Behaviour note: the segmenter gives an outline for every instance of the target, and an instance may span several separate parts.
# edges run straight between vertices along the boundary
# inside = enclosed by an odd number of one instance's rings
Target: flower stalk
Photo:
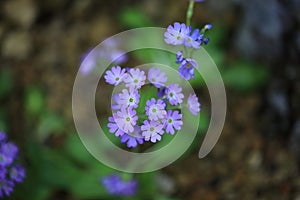
[[[190,0],[189,3],[189,4],[186,15],[186,25],[189,26],[190,26],[191,22],[192,14],[193,16],[194,4],[195,4],[194,0]]]

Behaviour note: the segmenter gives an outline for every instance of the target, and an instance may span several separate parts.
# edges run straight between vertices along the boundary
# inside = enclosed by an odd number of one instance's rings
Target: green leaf
[[[33,86],[26,89],[25,104],[25,109],[28,114],[32,116],[35,116],[44,112],[45,108],[45,99],[44,95],[42,91],[39,87]]]
[[[37,129],[38,137],[41,141],[44,141],[50,134],[55,133],[61,133],[64,129],[65,125],[65,121],[63,117],[59,115],[52,113],[47,113],[43,115]]]

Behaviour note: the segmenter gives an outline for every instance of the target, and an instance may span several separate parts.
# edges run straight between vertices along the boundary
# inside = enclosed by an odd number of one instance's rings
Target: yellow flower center
[[[135,137],[135,133],[133,131],[131,134],[130,132],[130,136]]]

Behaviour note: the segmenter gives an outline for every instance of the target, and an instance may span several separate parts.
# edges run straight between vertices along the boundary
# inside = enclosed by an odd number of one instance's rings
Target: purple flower
[[[139,69],[138,68],[136,69],[131,68],[124,78],[124,82],[126,83],[126,87],[127,87],[131,89],[140,89],[145,83],[146,78],[145,73],[146,72],[142,71]]]
[[[112,99],[113,101],[111,105],[111,109],[114,110],[120,110],[122,106],[121,105],[119,94],[113,94]]]
[[[109,61],[114,63],[119,64],[123,63],[127,61],[127,57],[125,53],[127,53],[122,50],[122,43],[120,40],[116,39],[108,39],[103,42],[103,48],[99,49],[99,54],[103,60],[103,58],[110,60]]]
[[[184,59],[183,54],[183,52],[182,51],[178,51],[176,54],[176,59],[177,59],[176,63],[179,64],[181,64]]]
[[[166,90],[166,87],[161,87],[163,88],[158,88],[157,91],[157,97],[159,98],[163,98],[165,94]]]
[[[104,77],[107,83],[112,84],[110,85],[115,85],[115,86],[121,83],[122,82],[125,75],[125,69],[121,69],[121,67],[119,66],[113,66],[111,70],[107,70],[106,73],[106,75]]]
[[[6,167],[2,166],[0,166],[0,180],[5,178],[7,173],[7,171]]]
[[[0,166],[10,166],[8,165],[12,164],[18,153],[18,147],[12,143],[8,142],[7,143],[3,143],[0,148]]]
[[[207,30],[208,30],[212,29],[213,25],[211,24],[206,24],[204,27],[205,32]]]
[[[13,181],[4,179],[0,179],[0,198],[4,198],[5,196],[9,196],[13,190],[14,186],[14,185]]]
[[[126,143],[128,148],[134,148],[139,144],[143,144],[144,140],[141,134],[141,127],[136,125],[134,128],[135,129],[127,134],[122,135],[121,138],[121,143]]]
[[[5,133],[0,131],[0,198],[7,196],[11,195],[10,194],[13,190],[15,183],[22,183],[25,176],[25,169],[19,164],[15,162],[17,158],[19,150],[17,146],[15,144],[6,141],[6,135]]]
[[[132,196],[136,193],[138,185],[138,182],[134,179],[132,179],[128,181],[123,181],[119,175],[113,174],[115,175],[112,175],[102,178],[101,181],[105,188],[108,193],[112,195],[125,196]]]
[[[128,107],[137,108],[138,106],[139,101],[140,97],[139,92],[138,94],[138,90],[129,89],[131,90],[129,92],[127,89],[123,89],[122,91],[123,92],[119,94],[119,99],[120,97],[119,103],[120,101],[121,106],[126,108]]]
[[[199,29],[195,29],[191,35],[186,38],[184,45],[187,47],[191,47],[197,49],[199,49],[200,48],[203,37],[202,33],[201,35]]]
[[[129,133],[134,131],[134,127],[136,124],[136,120],[137,122],[138,118],[136,115],[136,111],[129,107],[128,109],[123,108],[119,111],[116,113],[115,118],[114,117],[116,123],[120,129],[126,133]]]
[[[182,98],[183,100],[184,96],[182,93],[182,88],[180,88],[178,84],[171,84],[167,86],[166,96],[169,101],[171,105],[177,105],[181,103],[182,103]]]
[[[7,137],[5,133],[1,131],[0,132],[0,142],[2,142],[6,141]]]
[[[171,133],[169,134],[174,135],[175,131],[176,130],[180,130],[183,123],[182,120],[182,114],[179,114],[179,111],[175,110],[176,111],[169,110],[167,114],[167,119],[166,117],[165,123],[164,125],[166,129],[166,133]]]
[[[86,53],[82,55],[81,62],[81,66],[79,70],[79,71],[82,75],[86,75],[92,71],[97,64],[98,58],[98,54],[97,56],[95,52],[92,52],[92,49],[91,49],[86,52]]]
[[[161,134],[162,136],[164,132],[163,129],[164,125],[162,124],[158,121],[150,121],[145,120],[143,125],[141,126],[142,134],[143,138],[144,136],[145,141],[149,141],[150,140],[154,143],[161,140]]]
[[[148,78],[149,82],[151,82],[154,86],[155,84],[155,87],[159,88],[163,86],[164,86],[164,85],[167,80],[167,78],[164,72],[163,72],[158,68],[151,68],[148,72]]]
[[[203,42],[206,46],[209,42],[210,41],[209,38],[205,38],[204,37]]]
[[[199,104],[198,99],[196,95],[194,94],[190,94],[188,98],[188,107],[190,111],[193,115],[197,116],[197,115],[200,111],[200,102]]]
[[[165,42],[168,44],[175,45],[180,45],[184,44],[185,41],[187,37],[191,31],[191,27],[189,25],[188,27],[183,23],[181,24],[175,21],[174,26],[170,25],[168,26],[167,30],[164,34],[165,38]]]
[[[19,164],[17,164],[11,168],[10,171],[9,175],[11,180],[12,180],[17,183],[19,183],[23,182],[23,180],[25,177],[25,170],[23,166]]]
[[[181,78],[183,78],[187,80],[191,80],[189,79],[194,78],[194,68],[198,68],[198,64],[194,59],[186,58],[188,59],[184,59],[181,64],[178,70],[179,73]]]
[[[126,53],[120,49],[120,43],[118,40],[112,39],[111,39],[104,41],[101,49],[99,48],[91,49],[86,52],[88,53],[83,54],[81,61],[82,59],[82,64],[79,70],[80,74],[85,75],[86,75],[92,71],[97,65],[99,61],[103,59],[107,60],[116,64],[120,64],[126,61],[127,60],[127,56],[123,53]]]
[[[157,101],[153,98],[146,102],[146,108],[145,106],[146,113],[148,116],[150,120],[155,120],[164,119],[167,113],[166,113],[165,109],[166,105],[164,101],[159,99]]]
[[[110,117],[108,118],[109,122],[107,126],[108,126],[109,130],[110,133],[115,134],[115,136],[119,137],[120,136],[124,135],[124,131],[122,131],[116,123],[114,119],[114,117]]]

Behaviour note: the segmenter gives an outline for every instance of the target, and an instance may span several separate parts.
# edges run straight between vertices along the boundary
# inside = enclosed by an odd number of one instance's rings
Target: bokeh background
[[[222,134],[215,148],[206,158],[199,160],[197,154],[201,144],[197,141],[182,158],[159,172],[136,175],[140,185],[136,196],[127,199],[196,200],[233,199],[300,199],[300,182],[299,175],[300,151],[300,0],[254,0],[250,1],[232,0],[208,0],[205,2],[196,4],[192,21],[194,27],[201,27],[207,23],[212,23],[214,27],[209,33],[211,41],[205,48],[217,64],[221,72],[227,89],[228,105],[227,120]],[[23,184],[17,186],[9,199],[121,199],[109,195],[100,183],[98,178],[117,172],[104,166],[93,158],[84,148],[78,137],[73,123],[71,106],[72,88],[83,54],[109,36],[131,28],[150,26],[166,27],[176,21],[184,22],[188,2],[184,0],[177,1],[165,0],[113,0],[109,1],[95,0],[0,0],[0,129],[8,133],[10,139],[20,147],[21,162],[26,166],[27,176]],[[209,96],[203,91],[202,103],[203,113],[198,140],[203,138],[209,119]],[[131,63],[140,64],[144,62],[143,56],[135,58]],[[201,93],[203,85],[194,82],[194,87]]]

